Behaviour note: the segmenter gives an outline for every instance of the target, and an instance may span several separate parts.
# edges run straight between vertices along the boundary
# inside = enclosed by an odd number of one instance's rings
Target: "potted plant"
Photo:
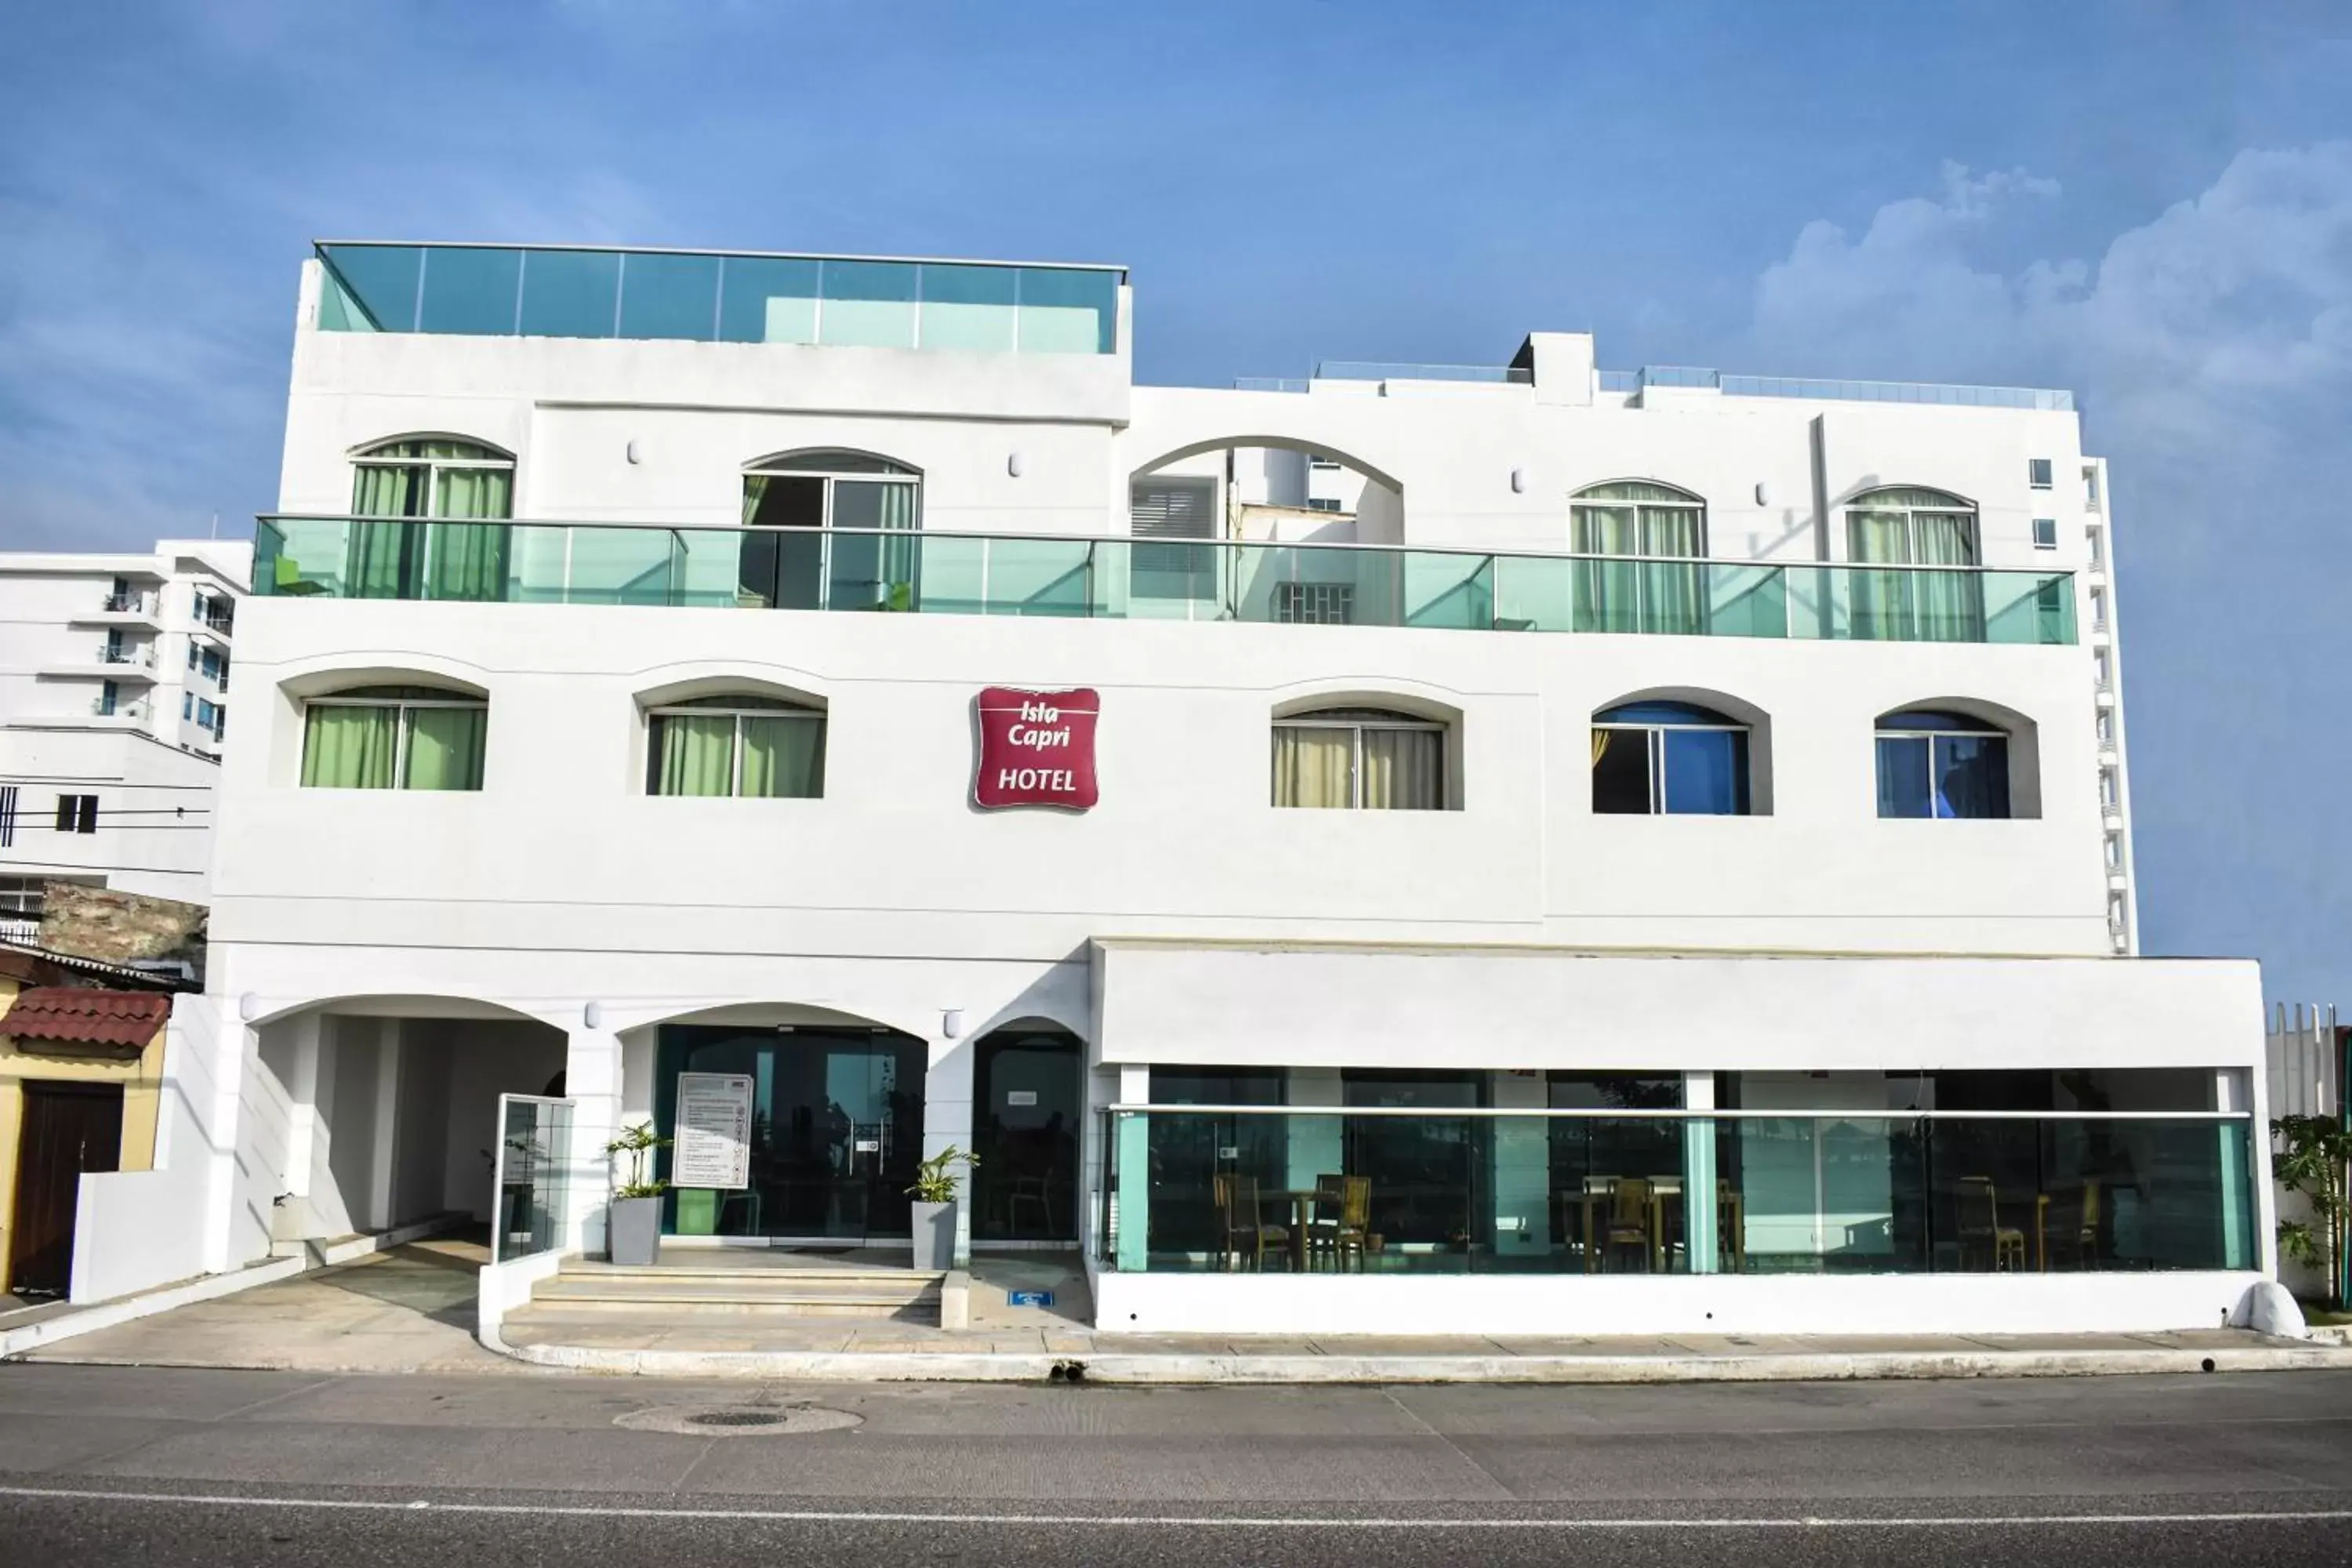
[[[917,1183],[906,1190],[912,1199],[913,1268],[943,1272],[954,1268],[956,1228],[956,1204],[961,1178],[952,1172],[957,1164],[970,1170],[978,1164],[976,1157],[951,1144],[919,1165]]]
[[[663,1195],[667,1184],[648,1179],[647,1160],[651,1151],[670,1145],[671,1140],[656,1136],[649,1120],[623,1129],[621,1134],[604,1147],[607,1157],[628,1155],[628,1179],[614,1186],[609,1211],[607,1240],[609,1260],[615,1265],[647,1267],[658,1263]]]

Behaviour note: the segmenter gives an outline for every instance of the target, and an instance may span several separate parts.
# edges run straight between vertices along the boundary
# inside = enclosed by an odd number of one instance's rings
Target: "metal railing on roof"
[[[1606,393],[1637,393],[1649,388],[1714,390],[1725,395],[1792,398],[2071,412],[2076,407],[2074,393],[2061,389],[1815,378],[1773,377],[1727,374],[1702,367],[1649,366],[1638,371],[1599,371],[1598,388]]]
[[[1441,364],[1392,362],[1322,361],[1318,363],[1315,374],[1318,379],[1375,381],[1407,380],[1521,384],[1533,384],[1533,370],[1522,367],[1462,364]]]

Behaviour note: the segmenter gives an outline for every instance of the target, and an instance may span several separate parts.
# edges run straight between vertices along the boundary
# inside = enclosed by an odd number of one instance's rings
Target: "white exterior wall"
[[[243,606],[237,740],[226,759],[209,998],[222,1052],[308,1010],[531,1018],[564,1032],[580,1149],[653,1109],[653,1026],[673,1020],[866,1019],[929,1043],[928,1148],[970,1139],[972,1043],[998,1022],[1051,1018],[1090,1041],[1095,1102],[1133,1098],[1151,1060],[1378,1067],[1913,1069],[1943,1065],[2260,1067],[2259,994],[2248,965],[2121,965],[2113,954],[2093,647],[1871,643],[268,597]],[[1657,479],[1706,497],[1712,556],[1802,562],[1844,557],[1843,500],[1883,483],[1946,489],[1977,502],[1988,565],[2084,571],[2090,541],[2079,522],[2036,552],[2027,459],[2048,457],[2063,487],[2084,463],[2071,413],[1742,398],[1692,391],[1595,398],[1588,339],[1542,340],[1582,385],[1316,382],[1307,395],[1129,387],[1126,356],[996,356],[837,348],[323,333],[298,331],[281,509],[330,515],[349,508],[353,449],[420,431],[469,437],[517,455],[516,518],[733,525],[744,467],[776,452],[843,446],[919,468],[928,529],[1119,535],[1138,472],[1223,474],[1224,447],[1331,452],[1368,479],[1358,538],[1437,547],[1564,551],[1570,494],[1609,479]],[[394,678],[466,685],[490,702],[484,788],[472,795],[299,789],[301,702],[337,685]],[[733,680],[799,694],[829,709],[823,800],[692,800],[644,794],[648,694]],[[1448,721],[1455,810],[1393,813],[1278,811],[1268,803],[1269,719],[1314,701],[1380,701]],[[1590,715],[1632,696],[1708,701],[1753,724],[1758,815],[1742,818],[1596,816],[1591,810]],[[971,809],[971,699],[986,684],[1097,689],[1101,805],[1083,816]],[[2019,820],[1887,821],[1874,816],[1873,720],[1894,708],[1956,703],[2002,715],[2014,730]],[[1103,1275],[1103,1303],[1233,1327],[1328,1309],[1316,1281],[1234,1315],[1208,1300],[1234,1282]],[[2209,1276],[2146,1308],[2015,1306],[2027,1281],[1973,1282],[1952,1300],[2011,1290],[1987,1321],[2134,1315],[2199,1323],[2231,1280]],[[1383,1321],[1387,1289],[1533,1292],[1544,1282],[1405,1280],[1360,1298]],[[1811,1282],[1733,1281],[1775,1322]],[[359,1152],[338,1140],[331,1173],[347,1208]],[[594,1205],[575,1215],[575,1240],[598,1244]],[[462,1150],[451,1142],[438,1162],[455,1193]],[[1235,499],[1275,482],[1265,458]]]
[[[189,902],[206,901],[215,763],[221,742],[184,715],[197,697],[225,706],[233,667],[218,680],[188,665],[191,647],[232,658],[233,634],[205,626],[194,613],[198,592],[226,601],[243,597],[251,551],[247,542],[164,541],[149,555],[0,553],[0,783],[19,792],[14,830],[0,846],[0,876],[79,879]],[[54,827],[59,795],[98,795],[98,832],[60,834]],[[119,578],[137,601],[120,612],[105,608]],[[101,658],[110,632],[119,637],[125,663]],[[97,712],[109,679],[118,689],[113,714]]]

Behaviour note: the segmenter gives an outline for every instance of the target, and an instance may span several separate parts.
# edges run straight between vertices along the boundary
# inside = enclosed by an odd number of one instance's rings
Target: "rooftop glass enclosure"
[[[2234,1113],[1966,1112],[1835,1114],[1559,1107],[1528,1111],[1480,1110],[1469,1093],[1444,1109],[1352,1102],[1346,1110],[1307,1111],[1255,1104],[1112,1109],[1105,1113],[1095,1187],[1097,1251],[1103,1266],[1129,1272],[1550,1273],[2011,1273],[2251,1268],[2257,1258],[2248,1116]]]
[[[257,595],[872,611],[1853,640],[2062,645],[2076,641],[2074,584],[2069,572],[1513,554],[1367,546],[1181,542],[883,529],[778,530],[268,515],[256,533],[255,591]]]
[[[1033,353],[1115,353],[1121,268],[648,250],[322,242],[314,247],[326,273],[318,321],[321,331],[809,344]]]

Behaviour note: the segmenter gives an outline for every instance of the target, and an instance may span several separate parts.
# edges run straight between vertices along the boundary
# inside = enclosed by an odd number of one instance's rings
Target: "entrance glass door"
[[[906,1194],[920,1157],[927,1047],[913,1037],[880,1028],[743,1028],[672,1025],[658,1031],[656,1124],[663,1136],[675,1137],[677,1077],[682,1072],[734,1073],[753,1079],[749,1186],[740,1191],[678,1190],[671,1195],[667,1224],[672,1234],[751,1236],[852,1242],[908,1237],[911,1203]],[[659,1162],[667,1179],[670,1151]]]
[[[1081,1089],[1081,1046],[1076,1037],[1061,1029],[1013,1027],[992,1031],[975,1046],[973,1146],[979,1161],[971,1174],[972,1234],[974,1240],[1075,1243]]]

